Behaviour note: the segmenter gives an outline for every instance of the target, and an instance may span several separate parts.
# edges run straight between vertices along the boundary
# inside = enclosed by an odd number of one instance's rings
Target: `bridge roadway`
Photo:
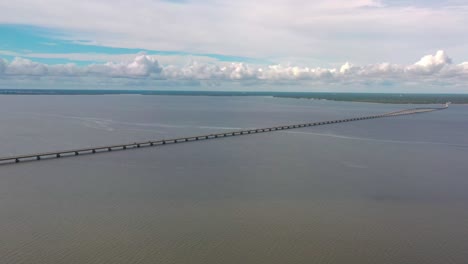
[[[0,157],[0,165],[17,163],[25,161],[31,161],[55,158],[68,157],[89,154],[108,152],[119,150],[135,149],[145,147],[160,146],[170,144],[203,140],[253,134],[276,131],[324,125],[371,119],[407,115],[430,112],[448,108],[448,104],[443,105],[445,106],[430,108],[418,108],[408,109],[392,112],[376,115],[352,118],[336,120],[280,126],[264,128],[242,130],[220,133],[170,139],[165,139],[153,141],[138,142],[126,144],[122,144],[76,149],[21,155],[5,157]]]

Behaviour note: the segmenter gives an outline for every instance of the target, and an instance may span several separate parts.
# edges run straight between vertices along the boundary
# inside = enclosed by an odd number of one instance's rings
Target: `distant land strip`
[[[154,95],[177,96],[265,96],[283,98],[312,99],[321,100],[359,102],[374,103],[399,104],[442,104],[446,102],[451,102],[454,104],[468,104],[468,94],[425,94],[403,93],[342,93],[320,92],[259,92],[254,91],[250,92],[244,91],[190,91],[158,90],[93,90],[79,89],[81,90],[71,89],[0,89],[0,95]]]
[[[390,117],[423,113],[446,109],[450,103],[446,103],[443,107],[417,108],[408,109],[381,114],[368,116],[320,122],[296,124],[294,125],[279,126],[264,128],[239,130],[230,132],[177,138],[152,141],[137,142],[133,143],[112,145],[74,149],[58,151],[38,153],[5,157],[0,157],[0,165],[13,164],[28,161],[38,161],[46,159],[58,158],[100,153],[122,150],[135,149],[145,147],[150,147],[187,142],[230,137],[285,130],[332,124],[356,121],[379,118]]]

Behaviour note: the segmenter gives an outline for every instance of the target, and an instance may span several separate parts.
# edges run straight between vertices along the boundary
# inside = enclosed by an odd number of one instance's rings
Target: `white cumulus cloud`
[[[5,61],[1,58],[0,59],[0,75],[3,73],[6,67],[6,65]]]
[[[34,62],[30,60],[21,58],[15,58],[11,63],[7,64],[7,66],[5,72],[8,75],[34,76],[44,76],[48,74],[48,66],[40,63]]]
[[[159,74],[162,69],[156,59],[150,56],[144,55],[138,55],[132,62],[128,63],[119,63],[109,62],[105,64],[95,64],[91,65],[86,68],[85,72],[89,74],[93,74],[101,76],[120,77],[148,77],[152,75]]]
[[[427,74],[433,74],[433,73],[441,71],[445,66],[449,65],[453,62],[443,50],[439,50],[435,55],[427,55],[423,57],[417,62],[408,69],[415,72],[417,72]]]

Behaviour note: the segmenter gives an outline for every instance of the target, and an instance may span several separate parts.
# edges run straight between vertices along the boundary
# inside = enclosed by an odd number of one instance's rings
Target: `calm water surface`
[[[0,263],[204,263],[344,263],[349,264],[404,263],[413,264],[468,263],[468,106],[453,106],[444,111],[400,117],[371,120],[167,146],[14,165],[0,166]],[[228,130],[334,119],[381,113],[411,107],[407,105],[388,105],[254,97],[115,96],[0,96],[0,156],[42,151],[203,134]]]

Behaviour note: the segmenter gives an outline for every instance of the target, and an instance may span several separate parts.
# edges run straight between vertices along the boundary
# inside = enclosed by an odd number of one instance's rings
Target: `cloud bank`
[[[78,66],[74,64],[64,64],[48,65],[17,57],[10,62],[0,59],[0,78],[7,78],[11,79],[33,77],[38,78],[69,77],[92,77],[105,79],[114,78],[121,78],[145,80],[205,80],[228,81],[246,81],[250,80],[274,82],[303,80],[327,82],[365,82],[371,80],[384,80],[398,82],[454,81],[459,83],[468,80],[468,62],[454,64],[449,56],[440,49],[436,54],[423,56],[419,61],[409,65],[404,65],[385,63],[357,66],[348,62],[336,68],[304,67],[285,65],[250,65],[243,63],[204,63],[192,62],[184,66],[167,65],[163,66],[152,56],[142,54],[136,55],[134,60],[126,62],[109,62],[102,64],[92,64],[85,66]]]

